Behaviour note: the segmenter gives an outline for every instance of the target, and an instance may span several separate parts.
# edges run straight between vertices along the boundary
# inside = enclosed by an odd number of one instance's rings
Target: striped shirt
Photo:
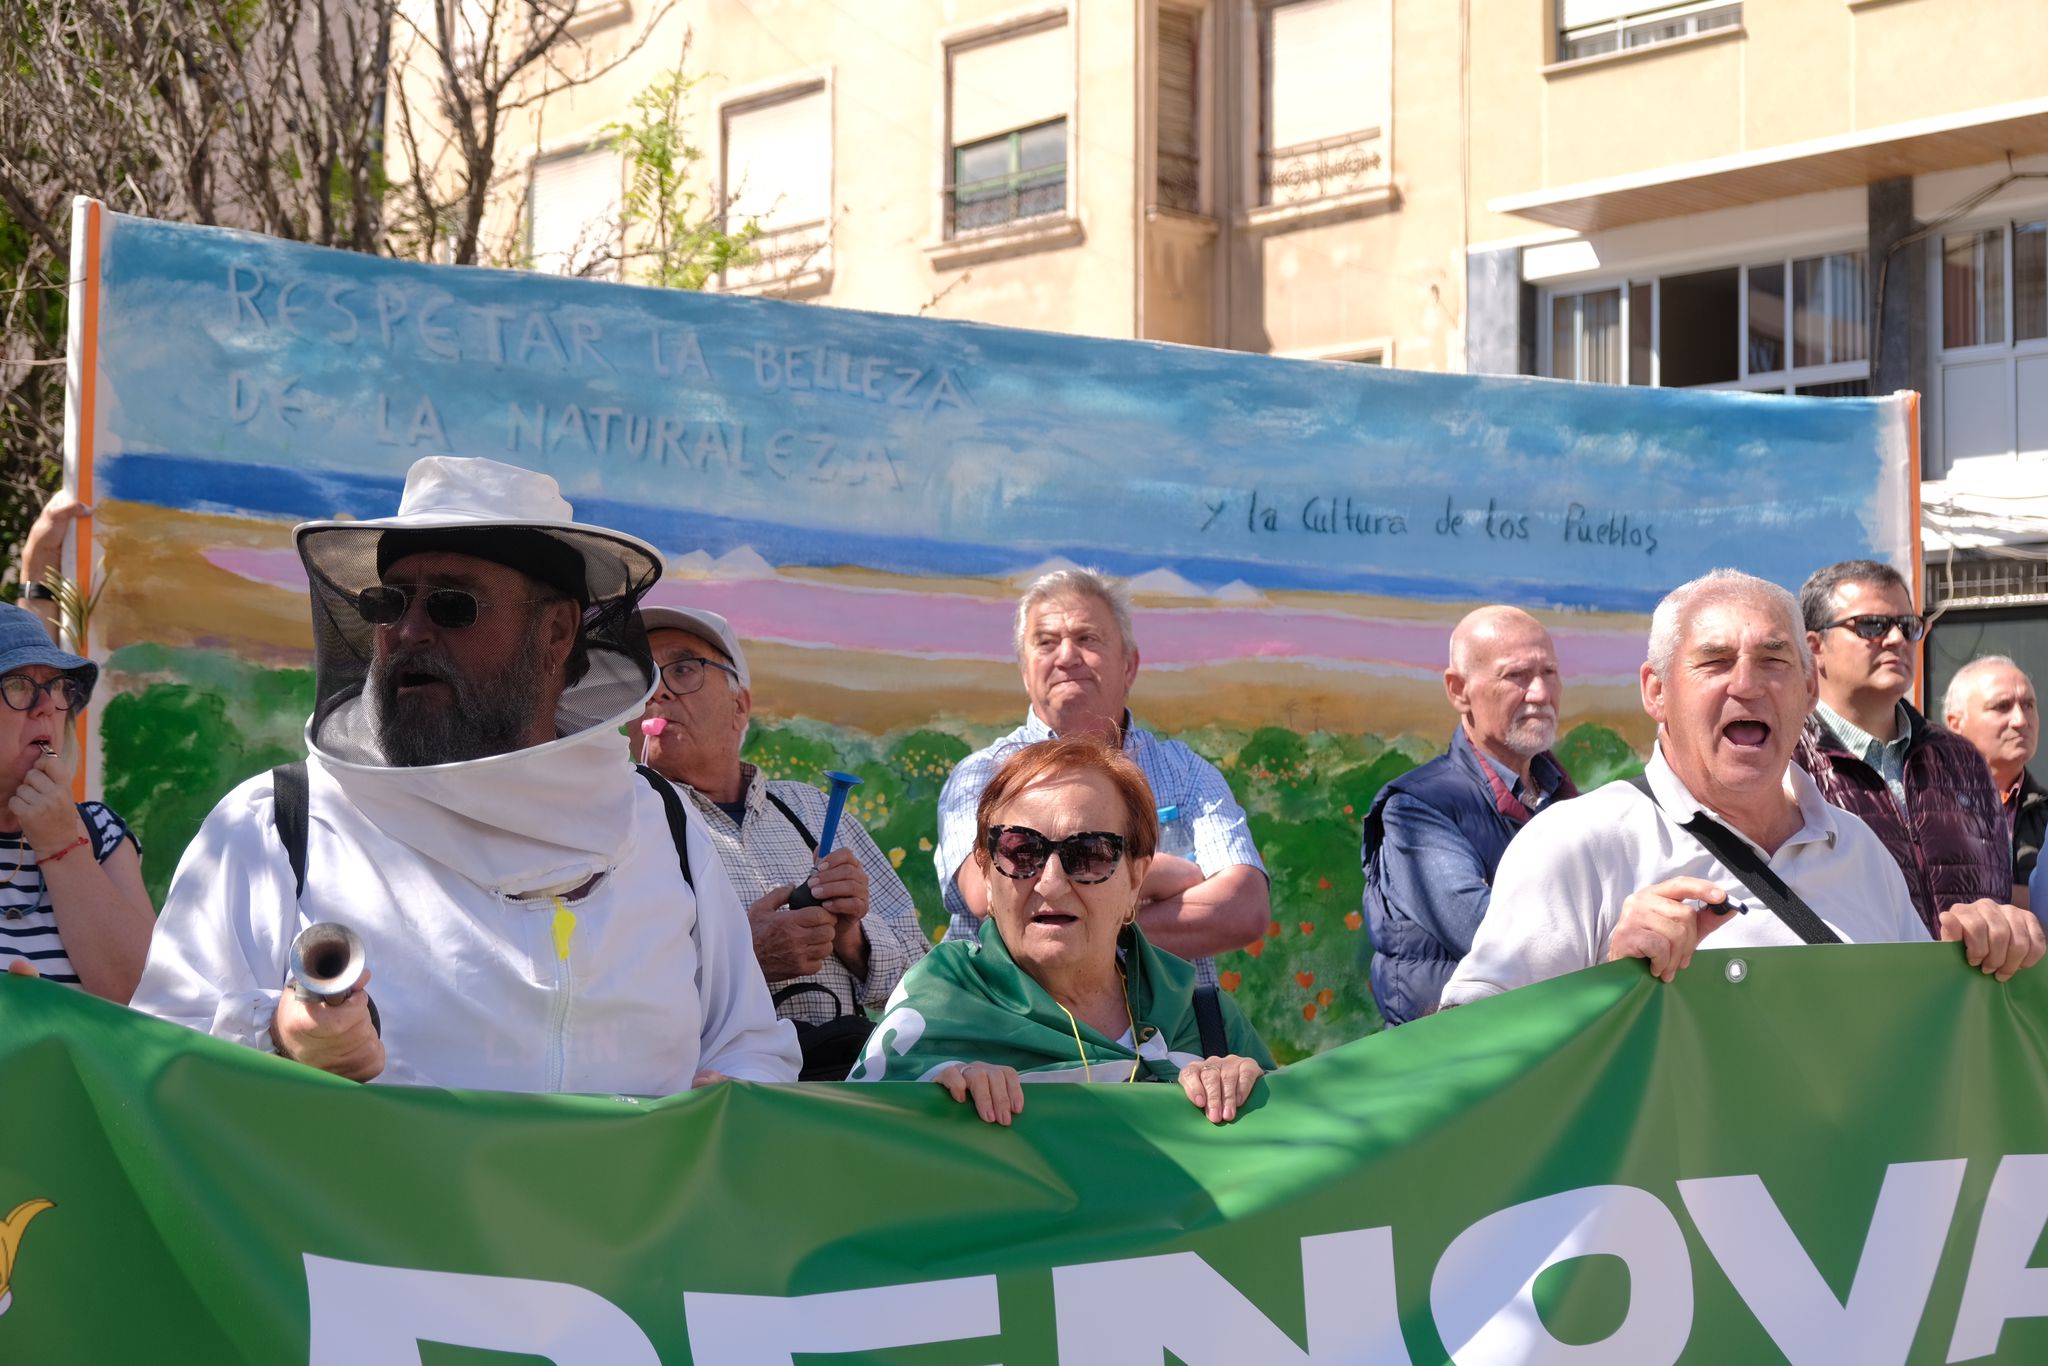
[[[63,947],[36,853],[20,832],[0,833],[0,902],[0,973],[12,959],[27,959],[45,979],[76,986],[80,980]],[[100,802],[90,801],[77,806],[97,861],[104,863],[124,840],[135,840],[132,832],[122,819]]]
[[[854,1004],[873,1008],[877,1017],[906,971],[928,948],[911,896],[886,855],[852,816],[842,817],[835,845],[852,850],[869,877],[869,912],[862,922],[868,944],[868,973],[858,980],[836,956],[828,957],[817,974],[769,982],[778,1017],[817,1025],[854,1012]],[[676,784],[701,817],[744,909],[773,887],[802,882],[816,865],[812,847],[768,797],[771,792],[796,814],[814,840],[821,833],[827,798],[818,788],[799,781],[766,781],[752,764],[742,764],[746,780],[742,821],[686,784]]]
[[[1123,750],[1144,772],[1159,807],[1177,806],[1192,836],[1192,850],[1185,855],[1197,864],[1206,879],[1239,864],[1265,871],[1243,812],[1219,770],[1181,742],[1161,740],[1138,726],[1125,712]],[[939,840],[934,856],[939,883],[950,919],[946,939],[976,939],[981,920],[966,906],[953,875],[972,853],[978,838],[976,815],[981,794],[1004,758],[1018,748],[1055,737],[1053,731],[1031,710],[1025,724],[988,747],[963,759],[949,776],[939,801]],[[1213,958],[1193,959],[1200,985],[1218,984]]]

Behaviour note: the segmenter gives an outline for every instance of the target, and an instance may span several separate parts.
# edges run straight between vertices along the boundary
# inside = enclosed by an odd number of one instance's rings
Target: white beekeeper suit
[[[387,1057],[379,1081],[465,1088],[649,1095],[686,1091],[701,1069],[761,1081],[795,1080],[799,1056],[792,1028],[776,1018],[750,943],[745,914],[712,846],[694,823],[687,837],[695,894],[686,887],[662,797],[628,765],[617,728],[636,719],[655,682],[634,608],[662,570],[654,548],[622,534],[576,524],[551,478],[495,462],[431,457],[413,466],[396,518],[305,524],[296,533],[312,586],[319,699],[307,728],[310,825],[302,896],[274,820],[271,774],[238,786],[213,810],[179,865],[133,1005],[139,1010],[266,1051],[296,932],[319,920],[346,924],[363,939]],[[381,763],[361,696],[373,635],[353,610],[353,593],[377,581],[377,543],[384,530],[537,530],[581,553],[588,588],[584,631],[591,667],[560,699],[555,741],[461,763],[406,768]]]

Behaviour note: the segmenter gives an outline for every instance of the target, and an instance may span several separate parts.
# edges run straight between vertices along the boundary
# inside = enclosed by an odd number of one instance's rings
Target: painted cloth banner
[[[428,453],[496,457],[553,474],[583,519],[648,538],[669,560],[650,602],[712,608],[731,618],[750,658],[754,722],[746,756],[770,778],[816,782],[825,768],[862,776],[849,807],[901,874],[928,931],[944,925],[934,859],[938,795],[952,765],[1026,719],[1010,624],[1019,584],[1049,566],[1078,561],[1131,578],[1142,667],[1130,702],[1138,723],[1220,766],[1274,878],[1267,938],[1217,959],[1226,984],[1279,1057],[1301,1057],[1376,1027],[1365,975],[1358,825],[1382,783],[1442,749],[1454,724],[1441,683],[1449,627],[1476,602],[1510,601],[1539,612],[1554,633],[1565,683],[1559,752],[1583,790],[1634,771],[1652,736],[1637,695],[1649,608],[1675,584],[1727,564],[1795,588],[1819,564],[1868,555],[1917,572],[1911,406],[1905,399],[1815,399],[1428,373],[1075,336],[510,272],[415,264],[113,214],[85,203],[78,214],[71,477],[95,508],[81,569],[101,550],[111,585],[95,618],[93,652],[102,662],[95,789],[140,832],[155,897],[212,803],[246,776],[298,757],[311,698],[309,617],[293,522],[391,514],[409,462]]]
[[[1386,1366],[1396,1363],[1882,1363],[2048,1359],[2048,972],[2000,985],[1965,967],[1956,945],[1761,950],[1705,953],[1668,988],[1631,963],[1580,973],[1343,1047],[1270,1077],[1238,1123],[1214,1130],[1168,1085],[1031,1087],[1015,1128],[986,1127],[934,1085],[721,1087],[664,1101],[467,1094],[355,1085],[123,1012],[46,983],[0,979],[0,1207],[17,1211],[0,1244],[0,1362],[480,1363],[502,1352],[572,1366],[720,1363],[1081,1366],[1141,1363]]]

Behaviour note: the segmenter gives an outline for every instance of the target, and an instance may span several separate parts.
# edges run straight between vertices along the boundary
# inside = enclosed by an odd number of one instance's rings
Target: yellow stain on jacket
[[[568,961],[571,941],[577,922],[576,916],[558,896],[555,900],[557,909],[551,925],[554,945],[559,961]]]

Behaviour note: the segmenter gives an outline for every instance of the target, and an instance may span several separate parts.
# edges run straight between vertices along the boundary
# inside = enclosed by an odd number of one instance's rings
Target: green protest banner
[[[1170,1086],[1034,1087],[1014,1129],[986,1127],[932,1085],[774,1087],[732,1084],[672,1100],[513,1096],[356,1086],[128,1014],[44,982],[0,978],[0,1257],[0,1361],[275,1363],[901,1363],[905,1366],[1286,1363],[1874,1363],[2048,1360],[2048,973],[2000,984],[1967,969],[1954,945],[1706,952],[1669,987],[1628,963],[1579,974],[1339,1048],[1271,1077],[1239,1123],[1215,1130]]]

